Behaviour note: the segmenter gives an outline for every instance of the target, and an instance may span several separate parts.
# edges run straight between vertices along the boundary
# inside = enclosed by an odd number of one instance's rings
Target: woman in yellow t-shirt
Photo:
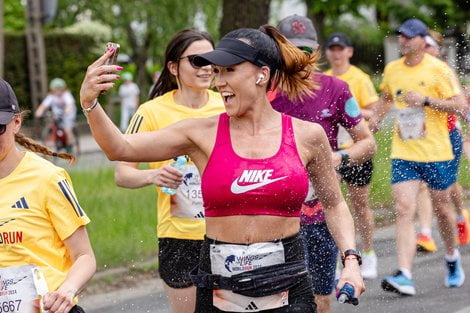
[[[77,200],[69,177],[65,170],[56,166],[31,152],[20,151],[16,147],[15,142],[31,151],[72,160],[73,156],[66,154],[56,154],[21,134],[22,117],[16,97],[10,85],[5,80],[0,80],[0,191],[1,195],[0,200],[0,276],[3,282],[11,280],[14,284],[4,284],[0,293],[0,302],[8,304],[9,308],[19,312],[40,312],[39,308],[55,313],[84,312],[76,303],[76,296],[95,272],[96,262],[85,227],[89,220]]]
[[[172,307],[172,312],[194,312],[195,306],[196,290],[188,274],[199,262],[199,253],[204,239],[205,225],[199,172],[193,162],[189,161],[182,168],[182,174],[170,165],[174,160],[167,161],[150,163],[150,169],[144,170],[138,169],[138,163],[130,163],[120,162],[116,168],[116,182],[119,186],[129,188],[138,188],[149,185],[155,185],[158,196],[157,206],[158,218],[157,232],[159,247],[159,271]],[[198,67],[192,62],[194,55],[213,51],[213,43],[208,34],[187,28],[175,34],[167,46],[165,54],[165,67],[150,94],[150,100],[139,107],[128,128],[127,133],[137,133],[153,131],[169,126],[184,119],[209,117],[225,112],[220,94],[209,90],[212,77],[211,66]],[[170,196],[158,187],[175,188],[175,194]]]

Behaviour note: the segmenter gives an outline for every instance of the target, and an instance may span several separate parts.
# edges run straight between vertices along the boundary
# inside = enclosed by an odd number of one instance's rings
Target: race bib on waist
[[[398,128],[399,134],[402,140],[417,139],[424,138],[425,134],[425,113],[423,108],[406,108],[398,110],[397,116]]]
[[[210,250],[211,268],[212,274],[218,274],[226,277],[267,266],[284,263],[285,261],[283,244],[280,241],[275,243],[272,242],[258,243],[247,245],[223,244],[210,244]],[[257,312],[263,310],[273,309],[288,305],[288,291],[284,291],[278,294],[262,297],[249,297],[237,294],[229,290],[218,289],[213,291],[213,305],[223,311],[236,312]]]
[[[45,284],[44,278],[41,273],[40,277],[35,279],[34,276],[40,273],[38,267],[31,265],[25,265],[13,267],[0,268],[0,313],[46,313],[41,308],[40,298],[37,286],[39,284]]]
[[[338,149],[344,149],[354,144],[352,137],[351,137],[346,129],[340,125],[338,125],[338,129],[337,142]]]
[[[204,210],[203,206],[200,175],[195,165],[191,164],[185,164],[183,167],[183,181],[176,191],[175,195],[171,197],[170,211],[172,216],[180,218],[193,219],[204,219]]]

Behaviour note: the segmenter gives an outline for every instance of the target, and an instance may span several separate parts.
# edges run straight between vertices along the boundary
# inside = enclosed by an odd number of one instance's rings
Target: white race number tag
[[[249,245],[215,244],[210,245],[211,270],[213,274],[217,274],[226,277],[230,277],[236,274],[272,265],[285,263],[283,242],[274,243],[270,242],[265,243],[257,243]],[[274,295],[262,297],[249,297],[234,293],[229,290],[213,290],[213,302],[214,306],[223,311],[236,312],[257,312],[263,310],[273,309],[288,305],[288,290]]]
[[[183,171],[183,181],[176,191],[176,194],[171,199],[170,211],[172,216],[180,218],[193,219],[204,219],[204,210],[203,206],[200,175],[195,165],[191,164],[186,164],[182,167]]]
[[[33,265],[23,265],[14,267],[0,268],[0,313],[45,313],[41,308],[39,293],[35,283],[34,273],[38,273],[39,269]],[[42,273],[41,276],[43,280]]]
[[[337,145],[339,149],[344,149],[352,145],[354,142],[352,138],[346,129],[340,125],[338,125]]]
[[[425,135],[425,113],[423,108],[406,108],[398,110],[397,114],[398,128],[399,133],[402,140],[417,139],[423,138]]]

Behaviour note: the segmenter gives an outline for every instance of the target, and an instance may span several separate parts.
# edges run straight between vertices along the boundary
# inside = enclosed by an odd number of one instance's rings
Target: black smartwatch
[[[424,108],[425,107],[429,107],[430,105],[429,97],[425,97],[425,99],[423,103]]]
[[[356,250],[351,249],[347,249],[349,250],[344,251],[342,257],[341,255],[341,260],[344,268],[345,262],[346,257],[351,256],[356,256],[357,260],[360,266],[361,264],[362,266],[362,257],[360,252]]]
[[[338,152],[341,156],[341,164],[340,166],[341,168],[350,166],[350,157],[346,152],[342,150],[338,150]]]

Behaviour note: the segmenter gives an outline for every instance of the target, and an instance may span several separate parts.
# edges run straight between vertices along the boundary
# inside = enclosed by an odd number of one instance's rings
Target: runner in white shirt
[[[126,130],[130,120],[137,108],[139,103],[139,98],[140,90],[138,86],[132,81],[133,77],[131,73],[127,72],[122,74],[123,83],[119,89],[118,94],[121,99],[121,115],[120,128],[123,133]]]

